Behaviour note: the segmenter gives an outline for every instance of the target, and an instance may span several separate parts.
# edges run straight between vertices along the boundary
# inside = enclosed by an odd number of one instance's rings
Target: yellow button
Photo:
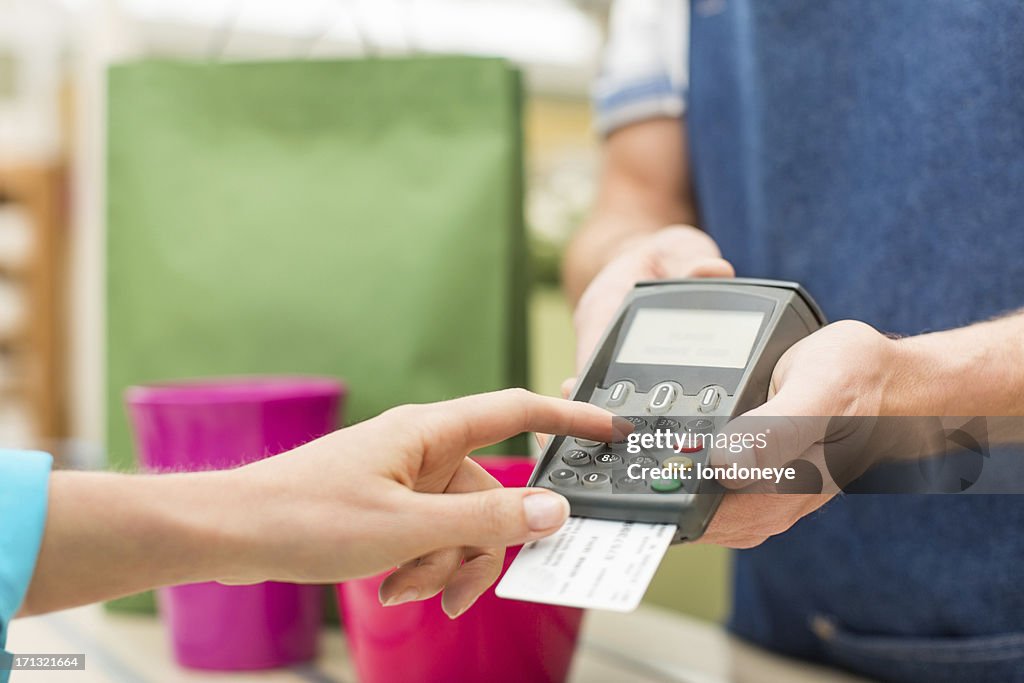
[[[690,469],[693,467],[694,463],[690,457],[680,455],[678,456],[674,456],[667,458],[663,461],[661,466],[664,468],[672,467],[676,467],[682,470]]]

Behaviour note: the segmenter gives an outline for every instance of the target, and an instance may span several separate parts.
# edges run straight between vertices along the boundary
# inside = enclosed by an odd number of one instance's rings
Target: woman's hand
[[[630,430],[615,430],[610,414],[591,405],[544,397],[514,389],[433,404],[402,406],[360,424],[332,433],[291,451],[234,470],[180,474],[136,475],[105,473],[57,472],[51,475],[46,526],[34,574],[21,613],[39,613],[121,596],[167,585],[215,580],[227,583],[248,583],[273,580],[327,584],[400,567],[382,585],[381,598],[387,604],[427,598],[444,590],[443,607],[451,617],[463,613],[500,574],[505,547],[549,535],[560,527],[570,512],[565,498],[545,489],[504,489],[466,454],[524,431],[536,430],[606,441],[616,440]]]
[[[374,573],[399,565],[381,588],[381,602],[392,604],[428,598],[443,590],[443,609],[453,617],[463,612],[499,577],[506,547],[542,538],[557,530],[568,516],[569,506],[563,497],[542,488],[504,488],[466,455],[521,432],[538,430],[604,440],[613,437],[611,415],[584,403],[544,397],[517,388],[437,403],[403,405],[376,418],[307,443],[292,452],[238,469],[238,484],[262,510],[255,518],[253,546],[259,549],[256,561],[239,567],[241,579],[328,583]]]
[[[400,565],[381,587],[381,602],[392,604],[428,598],[443,590],[443,607],[452,617],[461,613],[499,576],[507,547],[542,538],[557,530],[568,516],[568,503],[560,496],[543,488],[504,488],[466,455],[473,451],[524,431],[544,431],[609,441],[614,435],[610,414],[585,403],[543,397],[518,388],[437,403],[402,406],[375,418],[308,443],[291,453],[261,461],[237,471],[239,485],[261,509],[253,543],[261,551],[256,562],[240,566],[241,578],[323,583],[370,574]]]
[[[236,470],[236,484],[256,508],[251,527],[254,561],[240,563],[235,580],[277,579],[304,582],[331,582],[375,573],[400,565],[381,587],[382,603],[393,604],[431,597],[444,589],[443,608],[452,617],[464,612],[499,575],[506,547],[546,536],[560,528],[570,512],[566,499],[546,489],[504,489],[476,463],[465,457],[472,451],[529,430],[573,435],[605,441],[614,439],[611,414],[587,404],[543,397],[521,390],[508,390],[433,404],[401,406],[365,422],[318,439],[291,452]]]

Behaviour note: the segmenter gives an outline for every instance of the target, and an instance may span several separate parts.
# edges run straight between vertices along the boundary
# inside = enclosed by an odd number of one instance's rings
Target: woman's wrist
[[[101,534],[114,536],[115,542],[126,549],[128,563],[142,564],[148,584],[143,589],[167,585],[217,580],[232,575],[245,565],[247,555],[251,554],[253,535],[250,531],[253,504],[244,499],[244,491],[236,483],[232,472],[211,471],[207,472],[145,475],[107,475],[113,478],[105,488],[110,492],[110,509],[115,512],[108,520],[108,528],[96,530]]]
[[[230,472],[202,472],[198,473],[131,476],[121,477],[121,486],[131,491],[124,491],[123,509],[138,510],[137,525],[131,527],[134,543],[148,553],[149,575],[157,586],[217,580],[230,575],[243,565],[251,540],[247,528],[246,516],[252,516],[252,508],[240,498],[242,493],[232,480]]]
[[[182,508],[169,512],[171,532],[180,540],[181,548],[191,559],[191,565],[182,572],[189,575],[175,582],[190,581],[255,582],[271,578],[271,568],[268,564],[267,541],[269,537],[267,508],[269,501],[263,499],[245,468],[232,470],[157,477],[165,480],[172,492],[170,498],[181,502]]]

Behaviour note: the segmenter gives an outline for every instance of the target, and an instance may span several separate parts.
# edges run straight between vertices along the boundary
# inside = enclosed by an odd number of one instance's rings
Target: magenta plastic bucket
[[[153,472],[175,472],[226,469],[281,453],[336,429],[345,391],[342,384],[334,380],[311,377],[241,377],[129,388],[125,394],[142,469]],[[226,586],[216,583],[200,583],[158,590],[159,609],[170,633],[174,655],[181,666],[212,670],[250,670],[283,667],[315,658],[322,608],[321,587],[270,582],[246,586]]]
[[[378,588],[387,573],[373,577],[350,581],[338,586],[339,604],[344,619],[349,650],[361,683],[448,683],[452,681],[463,683],[553,683],[566,680],[583,618],[583,610],[500,599],[489,589],[465,614],[452,621],[442,611],[440,595],[428,600],[389,607],[380,606]],[[532,459],[517,457],[487,457],[476,459],[505,486],[522,486],[526,484],[534,466]],[[520,550],[516,547],[506,550],[505,569]]]

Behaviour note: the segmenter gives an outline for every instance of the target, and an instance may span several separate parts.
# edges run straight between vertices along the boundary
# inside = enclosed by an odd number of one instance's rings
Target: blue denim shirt
[[[701,221],[742,276],[793,279],[806,285],[831,319],[857,318],[888,332],[911,334],[964,325],[1024,306],[1024,3],[1014,0],[692,0],[687,125]],[[759,547],[736,554],[732,629],[749,640],[785,653],[819,660],[889,681],[1024,681],[1024,496],[857,496],[842,497]]]
[[[44,453],[0,450],[0,683],[6,683],[9,677],[10,656],[5,650],[8,624],[22,603],[33,572],[42,536],[46,516],[48,481],[52,458]]]

